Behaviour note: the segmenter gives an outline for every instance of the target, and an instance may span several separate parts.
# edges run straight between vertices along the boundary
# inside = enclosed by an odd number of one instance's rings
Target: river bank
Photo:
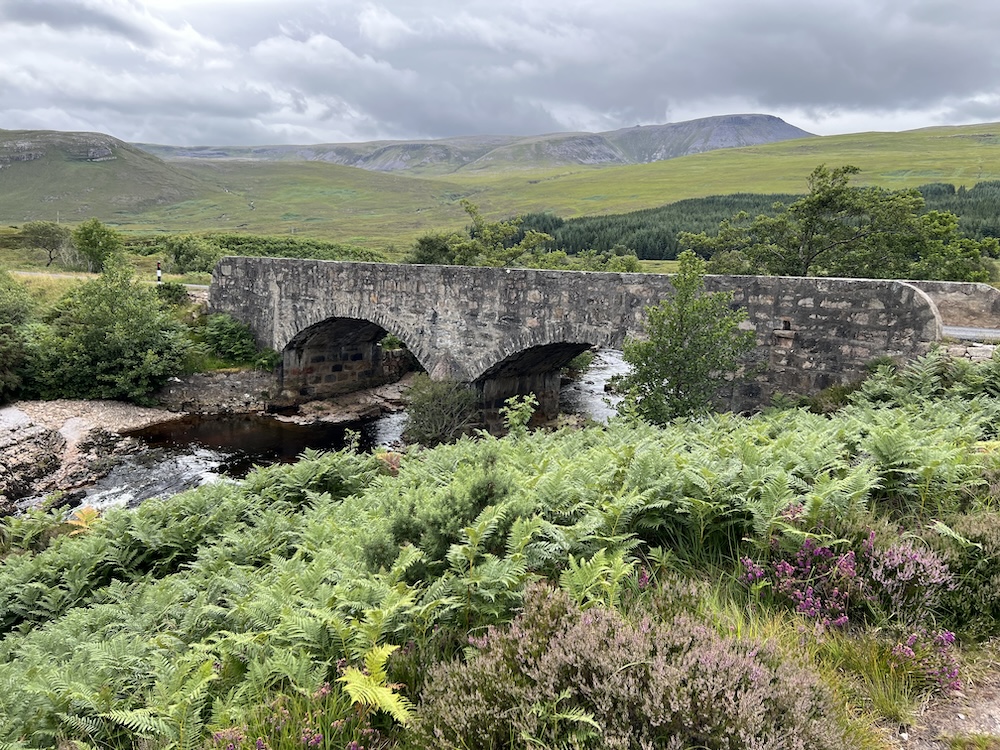
[[[21,499],[61,493],[70,502],[80,490],[107,475],[121,460],[144,449],[144,444],[128,433],[158,424],[179,420],[193,414],[222,414],[263,413],[267,406],[267,386],[274,378],[267,374],[239,372],[200,374],[172,382],[157,395],[162,407],[142,407],[123,402],[77,400],[19,401],[0,409],[0,516],[15,512]],[[342,424],[402,410],[409,377],[397,383],[301,405],[295,413],[274,415],[275,419],[303,424],[321,423]]]

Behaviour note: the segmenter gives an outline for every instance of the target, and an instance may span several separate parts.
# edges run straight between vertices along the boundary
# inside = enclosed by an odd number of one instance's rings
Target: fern
[[[364,658],[365,672],[353,666],[345,668],[344,674],[336,681],[341,683],[362,716],[374,711],[383,711],[404,727],[410,720],[414,707],[406,697],[394,692],[397,686],[389,684],[386,669],[386,663],[389,657],[399,646],[384,644],[375,647],[366,653]]]

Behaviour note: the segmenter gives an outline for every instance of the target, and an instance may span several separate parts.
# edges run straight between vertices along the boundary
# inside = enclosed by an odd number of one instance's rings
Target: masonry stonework
[[[535,391],[548,413],[557,405],[558,370],[577,354],[593,345],[620,349],[627,336],[642,336],[643,309],[671,294],[669,276],[659,275],[226,257],[216,267],[210,291],[211,311],[228,313],[250,325],[259,343],[283,353],[282,386],[285,398],[307,400],[393,379],[378,341],[388,332],[402,340],[417,362],[435,379],[451,378],[478,385],[486,406],[495,408],[510,395]],[[734,306],[745,308],[759,344],[747,363],[750,380],[728,394],[728,406],[738,411],[766,404],[774,393],[806,393],[862,377],[867,363],[881,355],[904,361],[925,353],[941,336],[941,318],[929,296],[911,283],[885,280],[733,276],[706,277],[708,291],[732,291]]]

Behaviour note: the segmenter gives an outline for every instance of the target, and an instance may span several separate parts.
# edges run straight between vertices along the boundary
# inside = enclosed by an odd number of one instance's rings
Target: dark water
[[[81,503],[99,508],[120,505],[134,506],[151,497],[166,497],[208,482],[233,480],[245,476],[253,467],[292,462],[307,449],[334,450],[344,448],[352,439],[360,450],[399,444],[406,416],[401,412],[363,421],[336,425],[322,423],[301,425],[262,415],[226,415],[194,416],[155,425],[128,434],[144,442],[146,449],[125,458],[110,474],[88,489]],[[589,370],[561,390],[560,409],[565,413],[581,414],[602,422],[615,412],[604,385],[614,375],[626,371],[619,352],[601,349]]]
[[[243,477],[254,467],[293,462],[307,449],[338,450],[353,442],[360,450],[370,450],[381,445],[392,445],[400,440],[404,416],[400,413],[352,423],[300,425],[265,416],[253,415],[217,415],[193,416],[148,427],[127,434],[140,440],[146,448],[120,462],[108,475],[87,489],[80,503],[101,509],[121,505],[132,507],[151,497],[166,497],[209,482],[233,480]]]

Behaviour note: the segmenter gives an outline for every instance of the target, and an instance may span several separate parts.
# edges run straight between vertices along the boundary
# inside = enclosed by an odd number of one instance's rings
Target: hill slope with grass
[[[129,232],[242,231],[259,234],[294,234],[385,249],[389,244],[404,250],[423,233],[463,231],[468,217],[459,202],[464,197],[477,204],[486,219],[546,211],[564,218],[620,213],[656,207],[684,199],[738,193],[803,194],[809,173],[818,165],[857,165],[861,170],[852,183],[898,189],[942,182],[970,188],[981,181],[1000,180],[1000,123],[883,133],[867,133],[798,139],[762,145],[720,149],[647,164],[553,166],[541,158],[533,169],[505,169],[499,160],[494,167],[465,168],[442,175],[366,170],[317,160],[216,158],[188,158],[165,161],[100,135],[115,144],[114,160],[90,161],[68,147],[47,147],[43,156],[26,159],[33,149],[0,151],[0,224],[51,218],[74,222],[93,216]],[[638,154],[652,147],[644,128],[626,130],[613,148]],[[78,134],[21,134],[0,130],[0,143],[67,138]],[[515,146],[493,143],[494,154]],[[544,138],[529,148],[546,150]]]
[[[193,198],[222,192],[221,188],[205,181],[189,171],[179,168],[128,144],[105,134],[38,131],[0,130],[0,211],[3,221],[10,223],[37,220],[81,221],[94,216],[109,220],[143,211],[152,207],[180,203]]]

